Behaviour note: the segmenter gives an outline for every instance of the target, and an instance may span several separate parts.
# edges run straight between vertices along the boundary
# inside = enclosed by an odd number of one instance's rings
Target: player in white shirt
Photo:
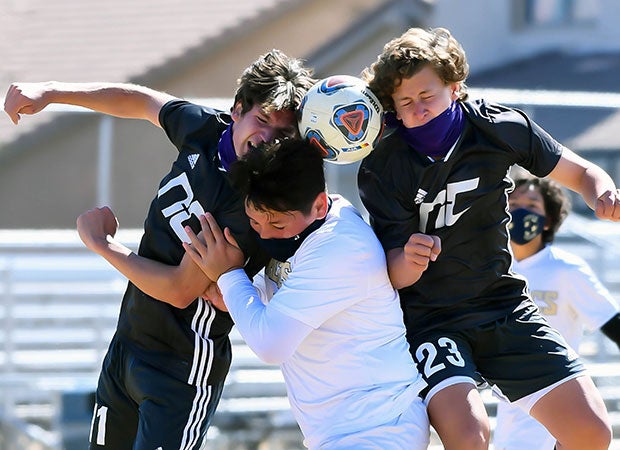
[[[523,177],[516,180],[516,187],[509,197],[509,203],[512,219],[510,227],[511,245],[515,260],[512,268],[527,279],[532,297],[550,324],[560,332],[574,349],[578,350],[584,330],[592,331],[600,329],[620,347],[620,323],[619,306],[585,261],[579,257],[552,245],[555,234],[569,211],[570,205],[568,198],[558,184],[548,179]],[[494,434],[494,445],[496,450],[552,450],[557,442],[544,427],[516,406],[501,400],[498,405],[497,424]]]
[[[410,356],[398,294],[390,284],[383,250],[372,230],[348,201],[341,197],[326,195],[321,150],[302,140],[286,140],[251,153],[231,167],[232,180],[246,197],[246,211],[261,243],[274,258],[265,269],[264,276],[251,282],[242,269],[243,255],[228,232],[222,233],[211,215],[201,216],[204,244],[190,231],[192,245],[185,248],[203,271],[217,281],[227,308],[248,345],[266,362],[279,364],[283,373],[292,410],[305,437],[305,445],[312,449],[372,449],[393,450],[426,449],[429,443],[429,424],[424,404],[418,394],[426,386]]]

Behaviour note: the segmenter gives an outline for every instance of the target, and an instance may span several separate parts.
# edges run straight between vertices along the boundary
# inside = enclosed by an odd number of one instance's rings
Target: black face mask
[[[276,239],[263,239],[255,232],[258,242],[265,250],[269,256],[279,261],[284,262],[294,254],[300,246],[304,239],[319,228],[325,223],[326,218],[321,219],[317,219],[299,234],[290,238]]]
[[[536,213],[524,208],[519,208],[510,212],[512,219],[509,225],[510,239],[517,244],[523,245],[529,242],[543,232],[545,223],[545,216]]]

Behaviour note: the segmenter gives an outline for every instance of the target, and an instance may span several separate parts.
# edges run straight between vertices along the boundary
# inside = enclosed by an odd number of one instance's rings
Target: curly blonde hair
[[[399,37],[392,40],[385,45],[382,52],[373,64],[362,71],[362,77],[380,100],[385,110],[394,112],[394,104],[392,95],[403,79],[409,78],[417,73],[426,66],[431,66],[445,84],[460,82],[459,99],[464,101],[468,96],[465,81],[469,73],[469,68],[464,49],[446,28],[437,28],[426,30],[419,28],[411,28]]]

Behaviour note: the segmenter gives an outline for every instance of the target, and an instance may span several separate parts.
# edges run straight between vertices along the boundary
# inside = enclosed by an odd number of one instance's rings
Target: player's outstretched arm
[[[599,166],[582,158],[570,150],[565,148],[559,161],[549,176],[566,187],[580,194],[586,203],[595,213],[597,218],[615,221],[620,221],[620,191],[616,186],[612,178]]]
[[[79,106],[117,117],[147,120],[160,127],[158,116],[163,105],[168,101],[175,98],[171,95],[138,85],[121,83],[68,83],[52,81],[31,83],[14,82],[9,88],[5,98],[4,109],[14,123],[18,123],[22,115],[30,115],[35,114],[42,110],[48,105],[54,103]]]
[[[77,220],[77,230],[86,247],[104,258],[142,291],[159,300],[170,304],[178,308],[184,308],[188,306],[198,297],[209,291],[208,287],[211,282],[201,270],[196,266],[187,254],[178,266],[167,265],[138,255],[115,239],[118,223],[114,213],[107,207],[92,209],[80,215]]]

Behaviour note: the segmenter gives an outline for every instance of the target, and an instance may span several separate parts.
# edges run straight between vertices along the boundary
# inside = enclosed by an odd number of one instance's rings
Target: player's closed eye
[[[293,138],[297,136],[297,132],[296,130],[292,130],[288,129],[290,130],[281,130],[278,135],[278,138],[281,139]]]

